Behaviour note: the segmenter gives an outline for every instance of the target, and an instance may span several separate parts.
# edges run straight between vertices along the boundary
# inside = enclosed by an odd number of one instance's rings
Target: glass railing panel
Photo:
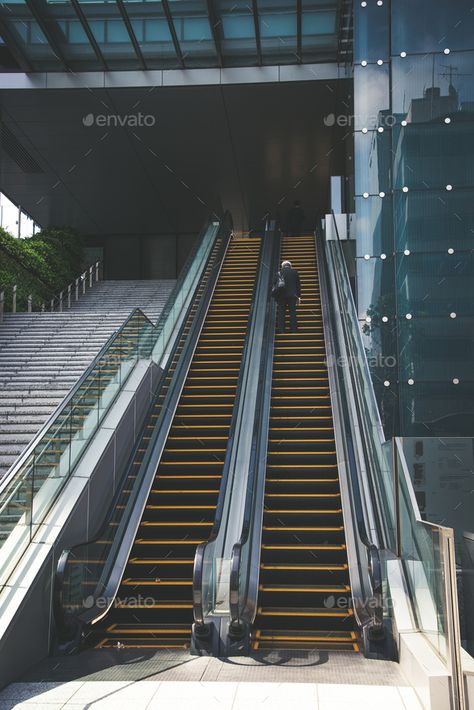
[[[472,482],[474,467],[474,439],[470,437],[430,437],[420,436],[418,437],[403,437],[402,444],[408,470],[421,516],[424,520],[434,523],[442,522],[454,530],[461,632],[463,647],[474,656],[474,575],[473,571],[474,551],[474,519],[472,501]]]
[[[418,628],[424,635],[442,658],[447,661],[447,616],[449,612],[448,601],[446,597],[446,577],[449,563],[446,558],[443,537],[444,528],[426,523],[417,516],[418,511],[411,484],[406,474],[406,464],[400,447],[395,445],[395,463],[397,470],[398,501],[399,511],[398,524],[399,557],[402,561],[410,591],[410,596]]]

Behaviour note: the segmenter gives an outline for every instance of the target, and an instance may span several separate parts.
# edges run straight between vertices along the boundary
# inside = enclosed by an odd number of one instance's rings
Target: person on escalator
[[[285,331],[285,323],[286,311],[288,308],[290,319],[290,332],[297,332],[298,326],[296,308],[301,302],[301,286],[299,274],[297,270],[293,268],[290,261],[286,260],[282,262],[280,271],[276,276],[274,283],[274,291],[278,289],[275,295],[277,303],[277,332],[281,333]]]

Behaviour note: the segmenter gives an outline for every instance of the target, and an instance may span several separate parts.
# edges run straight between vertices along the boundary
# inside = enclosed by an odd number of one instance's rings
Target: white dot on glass
[[[366,0],[363,0],[361,3],[361,7],[365,8],[367,5],[367,4]]]
[[[381,259],[384,260],[387,258],[386,254],[384,253],[383,252],[380,256]]]
[[[377,63],[379,66],[383,65],[383,61],[384,60],[380,59],[378,61],[377,59]]]
[[[406,316],[405,316],[407,320],[411,320],[412,318],[412,314],[408,313],[407,312]]]
[[[382,6],[383,4],[383,0],[377,0],[377,4],[378,6]]]
[[[401,53],[400,51],[400,57],[405,58],[407,55],[406,51],[402,51]]]
[[[365,254],[364,257],[365,260],[369,260],[370,259],[370,255],[369,254]]]
[[[362,129],[362,133],[366,134],[368,131],[369,130],[365,127],[363,128]]]
[[[411,253],[409,249],[405,249],[403,253],[404,253],[405,256],[411,255],[409,254]]]
[[[408,383],[409,385],[413,385],[414,383],[414,381],[411,377],[409,380],[408,378]]]
[[[409,189],[407,186],[404,186],[402,189],[403,192],[406,193],[410,190]]]
[[[450,314],[450,318],[454,319],[454,317],[455,319],[457,314],[455,312],[451,312]]]
[[[366,320],[367,323],[370,323],[372,319],[371,318],[370,316],[367,316],[365,320]]]
[[[385,192],[381,191],[380,193],[379,191],[379,196],[382,198],[386,197],[385,196]]]
[[[451,54],[450,53],[450,49],[448,48],[446,48],[443,50],[445,55]]]
[[[454,254],[454,249],[452,248],[448,248],[447,252],[451,255]]]
[[[453,188],[454,187],[450,184],[448,184],[447,186],[446,184],[446,189],[447,191],[451,191]]]
[[[390,386],[390,382],[387,380],[384,381],[384,386],[386,387]]]
[[[450,124],[451,122],[451,118],[447,117],[444,120],[445,124]]]
[[[453,378],[452,382],[456,385],[459,384],[459,379],[457,378]]]
[[[363,194],[363,198],[366,199],[369,197],[369,193],[368,192],[364,192]]]
[[[388,317],[386,316],[382,316],[382,320],[384,323],[388,322]]]
[[[368,63],[367,60],[362,60],[361,62],[361,66],[366,67]]]
[[[406,120],[402,120],[401,123],[402,126],[405,127],[407,126],[407,122]]]
[[[379,126],[377,130],[378,130],[379,134],[380,133],[384,132],[384,128],[381,126]]]

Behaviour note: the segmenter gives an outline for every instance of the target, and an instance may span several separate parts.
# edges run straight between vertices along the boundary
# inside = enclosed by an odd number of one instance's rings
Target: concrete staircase
[[[134,308],[140,307],[152,321],[156,322],[175,282],[171,280],[158,281],[104,281],[97,284],[66,312],[58,313],[7,314],[0,328],[0,479],[72,387],[113,332],[118,329]]]

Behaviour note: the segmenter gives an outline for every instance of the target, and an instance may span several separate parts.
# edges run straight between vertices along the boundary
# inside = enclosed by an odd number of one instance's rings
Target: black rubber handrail
[[[171,422],[190,365],[201,327],[211,299],[220,266],[226,251],[231,229],[231,217],[226,213],[202,273],[206,270],[216,245],[220,241],[215,263],[202,294],[181,354],[163,403],[160,416],[148,446],[148,450],[137,474],[137,480],[143,468],[156,470],[166,438],[161,432]],[[94,598],[88,609],[72,618],[65,615],[63,601],[64,578],[68,562],[73,550],[97,543],[101,538],[100,534],[90,540],[63,551],[58,562],[55,579],[54,596],[54,609],[57,626],[65,639],[77,644],[85,627],[104,615],[104,608],[97,609]],[[115,560],[107,560],[103,563],[112,565],[112,571],[117,576],[112,590],[106,588],[110,583],[110,576],[102,586],[100,595],[113,602],[123,571],[118,574],[114,568]],[[135,527],[129,520],[122,542],[123,549],[131,547],[135,536]],[[182,336],[190,312],[195,304],[193,298],[174,345],[176,349]],[[168,367],[160,377],[160,388],[151,407],[155,404],[168,373]],[[112,504],[101,531],[107,528],[108,519],[115,509]],[[133,517],[141,516],[141,511],[133,510]],[[115,504],[122,491],[121,487],[114,500]],[[126,479],[128,465],[124,471],[122,481]],[[170,367],[174,357],[169,357],[167,361]],[[161,433],[161,441],[157,451],[157,443]],[[135,446],[139,446],[141,433]]]
[[[369,578],[375,603],[371,610],[373,615],[371,632],[374,637],[379,637],[384,635],[383,618],[383,585],[382,568],[379,548],[373,541],[368,532],[362,501],[362,496],[355,453],[350,424],[348,420],[348,405],[343,386],[340,390],[343,398],[343,409],[345,441],[350,472],[357,529],[360,541],[366,547]],[[330,313],[332,324],[336,316],[331,299],[328,296],[328,278],[329,268],[323,238],[317,237],[318,252],[322,255],[321,261],[323,268],[321,275],[321,287],[325,294]],[[338,246],[342,254],[342,247],[334,212],[332,211]],[[362,416],[360,404],[355,396],[358,420],[362,424]],[[363,454],[369,469],[371,464],[367,456],[367,449],[364,445]],[[354,380],[354,375],[352,367],[348,367],[352,383]],[[353,393],[357,394],[357,387],[353,385]],[[371,497],[373,500],[374,492],[371,487]],[[361,426],[361,432],[365,428]]]
[[[208,546],[215,542],[221,528],[225,500],[230,471],[231,457],[241,397],[242,384],[245,373],[244,365],[247,358],[251,331],[250,326],[255,308],[255,294],[258,282],[258,273],[257,271],[252,297],[252,303],[249,314],[247,331],[242,352],[241,363],[238,379],[227,443],[224,464],[214,520],[210,535],[207,541],[199,544],[196,550],[193,569],[193,613],[195,625],[194,630],[198,636],[207,636],[210,630],[206,625],[203,604],[203,574],[205,553]]]
[[[271,395],[274,332],[275,330],[276,302],[268,295],[266,306],[266,314],[262,353],[260,368],[256,412],[252,440],[252,451],[243,519],[240,535],[232,550],[230,577],[230,623],[229,630],[231,634],[238,635],[243,632],[242,619],[242,612],[248,608],[248,595],[249,575],[246,574],[246,587],[243,600],[240,591],[240,582],[242,571],[242,550],[248,542],[256,516],[256,487],[259,471],[258,467],[262,447],[266,452],[268,440],[267,435],[262,441],[262,430],[265,419],[264,410],[265,403]],[[272,274],[277,272],[280,249],[280,232],[275,226],[273,233],[273,246],[270,269]],[[244,619],[249,624],[253,623],[254,618]],[[250,607],[256,610],[256,600]]]

